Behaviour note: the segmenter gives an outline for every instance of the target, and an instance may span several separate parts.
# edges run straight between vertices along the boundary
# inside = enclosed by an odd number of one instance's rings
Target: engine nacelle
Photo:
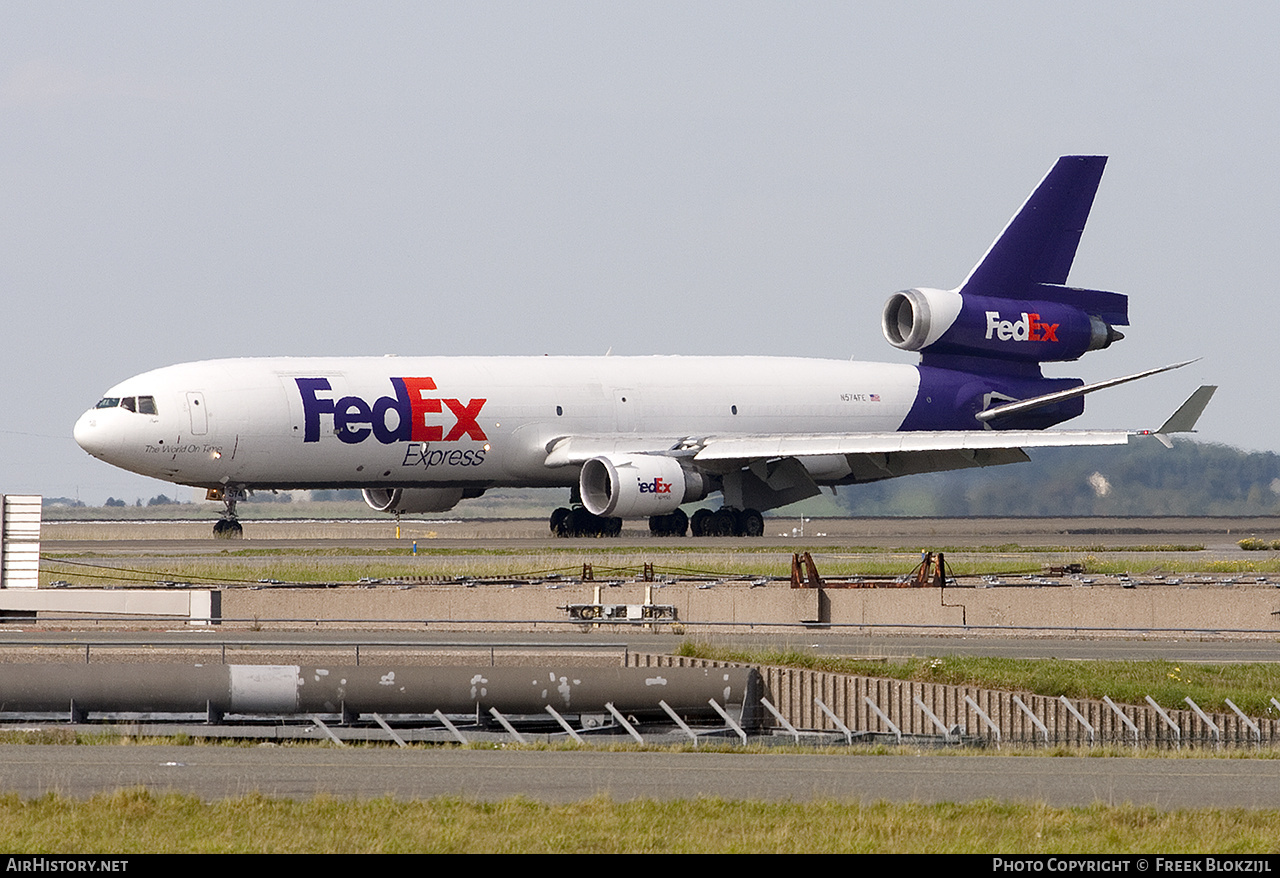
[[[580,477],[580,492],[583,504],[589,512],[598,516],[628,518],[667,514],[682,504],[702,499],[709,491],[708,481],[702,473],[683,467],[676,459],[658,455],[636,455],[601,456],[587,461],[583,466]]]
[[[1027,362],[1072,361],[1088,351],[1105,348],[1124,336],[1103,319],[1066,303],[1044,300],[1026,300],[965,295],[957,291],[911,289],[892,294],[884,308],[881,327],[888,342],[901,349],[941,354],[993,357]]]
[[[418,513],[441,512],[451,509],[463,498],[464,488],[419,488],[405,489],[375,488],[362,490],[362,495],[367,505],[380,512],[397,513]]]

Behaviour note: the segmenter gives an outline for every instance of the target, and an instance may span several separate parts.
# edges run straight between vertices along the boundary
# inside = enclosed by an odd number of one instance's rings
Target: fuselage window
[[[104,409],[118,407],[120,403],[120,398],[112,398],[108,397],[100,400],[95,407],[97,409]]]
[[[136,402],[134,397],[129,397],[121,399],[120,407],[132,412],[136,412]]]
[[[158,414],[156,407],[155,401],[153,396],[138,396],[138,413],[149,415],[154,415]]]

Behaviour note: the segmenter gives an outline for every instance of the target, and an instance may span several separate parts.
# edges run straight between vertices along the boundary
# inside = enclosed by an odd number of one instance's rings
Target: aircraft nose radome
[[[98,416],[96,410],[88,410],[76,422],[73,433],[74,439],[83,450],[94,456],[101,456],[107,449],[107,444],[105,432],[97,423]]]

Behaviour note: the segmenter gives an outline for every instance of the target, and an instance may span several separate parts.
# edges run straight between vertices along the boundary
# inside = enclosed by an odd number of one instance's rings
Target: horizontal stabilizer
[[[1055,284],[1037,283],[1032,288],[1027,298],[1042,301],[1049,301],[1076,307],[1088,314],[1094,315],[1113,325],[1129,325],[1128,310],[1128,299],[1126,295],[1112,292],[1071,287]]]
[[[1199,358],[1152,369],[1131,375],[1088,384],[1066,390],[1004,404],[979,412],[975,416],[978,421],[987,422],[1004,416],[1017,414],[1085,395],[1092,392],[1186,366],[1197,361]],[[1195,411],[1195,417],[1199,417],[1199,411]]]

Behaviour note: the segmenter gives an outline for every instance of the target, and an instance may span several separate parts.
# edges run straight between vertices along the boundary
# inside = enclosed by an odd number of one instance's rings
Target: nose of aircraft
[[[88,453],[96,457],[101,457],[110,450],[110,437],[107,430],[100,424],[101,413],[94,409],[90,409],[80,416],[75,425],[73,433],[75,440],[80,447]]]

